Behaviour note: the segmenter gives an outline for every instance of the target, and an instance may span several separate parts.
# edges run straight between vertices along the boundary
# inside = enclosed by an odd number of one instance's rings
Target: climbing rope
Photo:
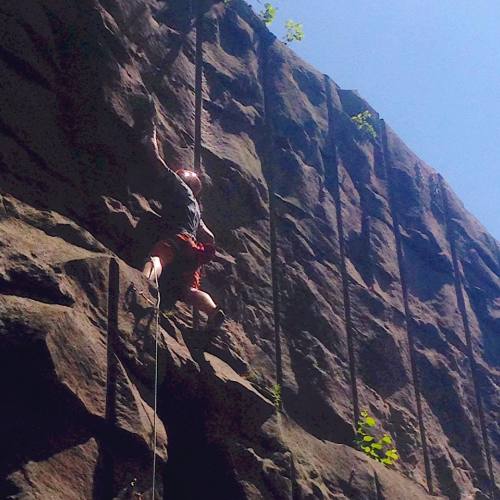
[[[151,499],[154,500],[155,494],[156,470],[156,457],[157,435],[156,423],[157,411],[158,376],[158,341],[159,323],[160,301],[161,299],[158,281],[157,271],[152,256],[150,259],[153,265],[154,276],[157,294],[157,301],[155,307],[155,355],[154,368],[155,372],[154,377],[154,405],[153,428],[153,460],[152,493]]]

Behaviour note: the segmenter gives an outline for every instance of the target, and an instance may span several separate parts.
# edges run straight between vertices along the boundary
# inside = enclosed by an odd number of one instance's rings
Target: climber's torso
[[[195,240],[201,219],[201,213],[199,204],[190,188],[175,173],[168,173],[160,181],[160,189],[159,198],[162,204],[162,237],[169,238],[179,234],[186,234]]]

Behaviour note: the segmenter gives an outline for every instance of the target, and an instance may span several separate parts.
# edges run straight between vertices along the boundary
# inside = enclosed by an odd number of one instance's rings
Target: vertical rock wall
[[[206,221],[215,233],[223,256],[205,268],[204,286],[228,312],[228,326],[207,346],[202,334],[191,331],[190,313],[181,307],[174,316],[161,316],[159,330],[159,405],[157,409],[157,496],[169,499],[200,498],[207,490],[219,498],[426,498],[426,492],[448,498],[493,498],[499,471],[499,315],[500,267],[498,243],[470,216],[440,176],[416,157],[355,92],[345,90],[304,62],[272,36],[245,3],[139,0],[29,1],[27,6],[8,0],[0,6],[0,162],[1,168],[0,379],[10,412],[2,417],[4,458],[0,461],[0,492],[4,497],[65,498],[106,498],[151,490],[154,374],[155,293],[138,271],[154,239],[160,204],[153,170],[139,141],[149,97],[153,96],[163,155],[172,168],[192,165],[195,148],[199,148],[205,185],[203,201]],[[356,418],[366,408],[394,438],[402,458],[393,471],[385,468],[351,448]],[[203,47],[202,114],[195,116],[196,32]],[[349,117],[367,109],[373,113],[376,139],[359,130]],[[282,413],[273,412],[273,386],[280,385]]]

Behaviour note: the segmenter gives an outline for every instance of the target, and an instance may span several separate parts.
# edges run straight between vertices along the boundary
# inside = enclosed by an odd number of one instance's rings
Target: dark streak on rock
[[[266,152],[264,173],[268,187],[269,195],[270,231],[271,265],[273,294],[273,303],[275,346],[276,374],[276,381],[279,386],[283,387],[282,353],[281,342],[281,315],[280,292],[280,282],[281,268],[277,245],[277,224],[276,203],[273,168],[276,168],[273,158],[273,145],[272,141],[273,133],[273,129],[270,117],[269,94],[269,50],[275,38],[265,38],[262,43],[263,45],[261,55],[261,74],[264,97],[264,103]],[[284,403],[283,400],[280,401],[282,407]]]
[[[393,231],[395,237],[398,261],[401,286],[402,290],[405,315],[406,328],[409,346],[412,374],[412,378],[416,402],[420,434],[424,459],[426,477],[429,494],[434,495],[431,468],[427,443],[426,432],[423,420],[421,394],[418,370],[416,364],[416,358],[413,332],[414,324],[409,303],[407,282],[406,277],[406,266],[402,246],[402,242],[399,219],[394,198],[394,182],[387,142],[387,135],[385,123],[382,119],[380,122],[380,135],[382,139],[382,160],[385,166],[388,185],[389,201],[390,209],[393,220]]]
[[[478,370],[473,348],[471,331],[464,297],[463,282],[456,245],[456,241],[453,221],[450,216],[449,204],[447,191],[442,176],[439,174],[439,187],[443,200],[446,224],[447,236],[450,246],[452,256],[454,283],[458,305],[463,325],[467,347],[467,355],[470,365],[475,396],[482,438],[486,459],[489,474],[491,499],[495,497],[495,479],[491,457],[491,453],[484,413],[484,409],[478,379]]]
[[[4,61],[7,66],[17,73],[23,78],[29,81],[37,84],[49,92],[53,92],[51,85],[42,74],[39,73],[36,69],[21,58],[1,47],[0,48],[0,59]]]
[[[333,119],[334,114],[333,109],[333,105],[329,88],[331,82],[325,74],[325,84],[327,95],[329,137],[331,152],[331,161],[329,166],[333,174],[329,183],[328,183],[335,201],[340,254],[344,310],[344,317],[346,329],[349,361],[354,421],[358,422],[360,413],[358,392],[357,385],[357,371],[354,346],[355,338],[355,331],[352,320],[350,295],[349,290],[349,278],[346,263],[346,255],[340,184],[339,176],[337,151],[335,139],[335,125]],[[327,165],[325,168],[328,171]]]
[[[107,367],[105,416],[106,422],[110,429],[116,426],[117,368],[117,361],[115,350],[118,332],[118,305],[120,289],[119,286],[119,268],[116,259],[111,257],[109,267],[108,296],[108,305],[107,314],[108,318],[107,339]],[[102,460],[103,476],[103,493],[106,498],[113,498],[114,488],[114,462],[112,452],[104,447]]]

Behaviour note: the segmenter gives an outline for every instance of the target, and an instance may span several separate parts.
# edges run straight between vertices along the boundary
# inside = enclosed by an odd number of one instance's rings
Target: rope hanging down
[[[158,377],[158,343],[159,323],[160,303],[161,299],[158,281],[157,271],[152,257],[151,260],[154,273],[155,283],[157,294],[157,301],[155,307],[155,348],[154,371],[154,404],[153,427],[153,450],[152,493],[151,498],[154,500],[155,494],[156,472],[156,460],[157,438],[157,430],[156,426],[157,412]]]
[[[202,12],[200,0],[194,0],[196,5],[195,21],[196,31],[195,62],[195,96],[194,157],[194,171],[199,173],[201,166],[201,137],[202,133],[201,126],[202,102],[203,70],[203,43],[201,34],[202,18]],[[155,307],[155,359],[154,364],[155,368],[154,385],[154,406],[153,429],[153,456],[152,499],[154,500],[156,480],[156,459],[157,437],[156,421],[157,415],[158,372],[158,339],[159,325],[160,303],[161,299],[156,268],[152,259],[156,289],[157,293],[157,301]],[[198,329],[199,323],[199,311],[194,307],[193,314],[193,323],[194,329]],[[193,0],[191,2],[191,12],[193,12]]]
[[[202,94],[203,90],[203,44],[202,27],[203,21],[202,0],[191,0],[191,14],[195,16],[195,28],[196,32],[195,47],[195,104],[194,127],[194,144],[193,171],[199,174],[201,170],[202,118],[203,104]],[[200,323],[200,316],[198,308],[193,307],[193,329],[198,331]]]

